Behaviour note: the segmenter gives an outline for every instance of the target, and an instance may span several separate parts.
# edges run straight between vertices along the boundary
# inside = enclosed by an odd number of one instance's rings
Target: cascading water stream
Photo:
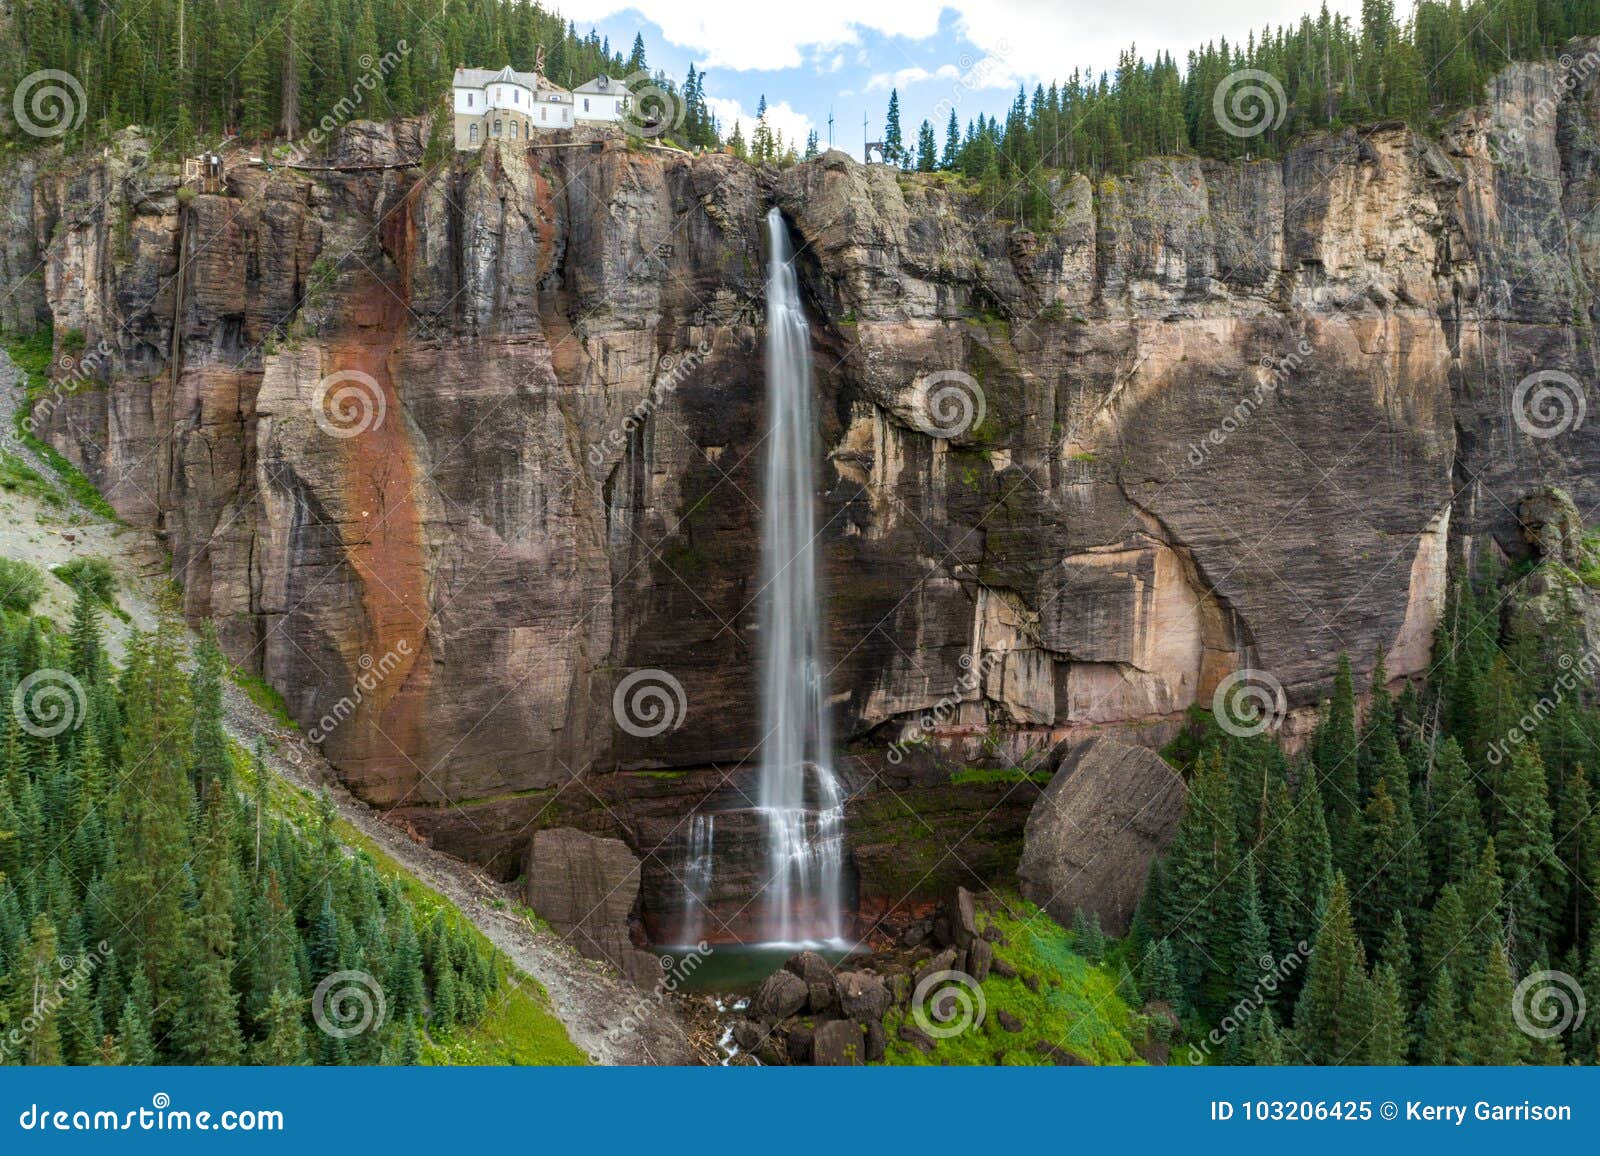
[[[814,414],[809,333],[801,305],[788,232],[776,207],[766,217],[770,244],[766,313],[766,369],[769,429],[763,501],[762,594],[760,641],[763,739],[758,800],[768,833],[768,877],[765,934],[776,943],[842,939],[842,796],[831,769],[831,737],[827,717],[815,548]]]
[[[683,944],[690,945],[698,943],[704,930],[713,877],[715,814],[697,813],[691,817],[690,835],[687,854],[682,873],[684,908],[680,939]]]

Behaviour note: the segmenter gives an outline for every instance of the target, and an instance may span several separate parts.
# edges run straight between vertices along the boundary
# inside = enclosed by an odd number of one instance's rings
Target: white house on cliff
[[[627,90],[620,82],[602,75],[570,92],[537,72],[517,72],[508,66],[498,71],[458,67],[453,78],[454,142],[458,150],[477,150],[489,139],[528,140],[535,134],[572,128],[579,123],[601,124],[619,122],[627,108]]]

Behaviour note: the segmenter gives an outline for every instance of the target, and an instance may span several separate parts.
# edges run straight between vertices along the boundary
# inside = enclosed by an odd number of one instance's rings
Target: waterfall
[[[700,942],[705,926],[705,918],[709,909],[714,861],[714,814],[698,813],[691,815],[687,853],[682,867],[683,909],[680,936],[680,943],[691,946]]]
[[[763,736],[758,803],[769,835],[765,935],[784,943],[841,939],[842,797],[830,767],[832,754],[820,644],[821,630],[815,551],[814,409],[808,327],[802,309],[786,226],[776,207],[766,217],[770,244],[766,312],[766,370],[769,425],[763,502],[762,587],[760,642]]]

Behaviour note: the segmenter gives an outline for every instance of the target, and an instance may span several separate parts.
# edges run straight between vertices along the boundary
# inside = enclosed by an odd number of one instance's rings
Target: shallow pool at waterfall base
[[[864,960],[871,954],[865,951],[853,952],[852,945],[839,940],[829,944],[800,943],[786,944],[712,944],[706,953],[687,947],[660,947],[656,949],[659,957],[673,959],[674,965],[663,964],[663,976],[677,976],[679,991],[739,995],[753,993],[765,978],[781,968],[787,960],[800,951],[813,950],[832,965],[855,955]]]

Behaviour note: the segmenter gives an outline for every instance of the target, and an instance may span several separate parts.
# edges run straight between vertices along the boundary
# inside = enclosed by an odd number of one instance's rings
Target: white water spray
[[[706,915],[709,907],[713,877],[715,821],[714,814],[696,813],[691,817],[688,850],[682,873],[684,911],[680,939],[683,944],[693,945],[699,942],[704,931]]]
[[[768,830],[769,857],[765,933],[771,941],[790,943],[842,939],[842,798],[831,768],[831,736],[827,718],[815,549],[814,413],[809,332],[801,305],[787,229],[776,207],[767,216],[770,251],[767,290],[766,370],[769,432],[763,500],[761,655],[763,742],[758,801]]]

